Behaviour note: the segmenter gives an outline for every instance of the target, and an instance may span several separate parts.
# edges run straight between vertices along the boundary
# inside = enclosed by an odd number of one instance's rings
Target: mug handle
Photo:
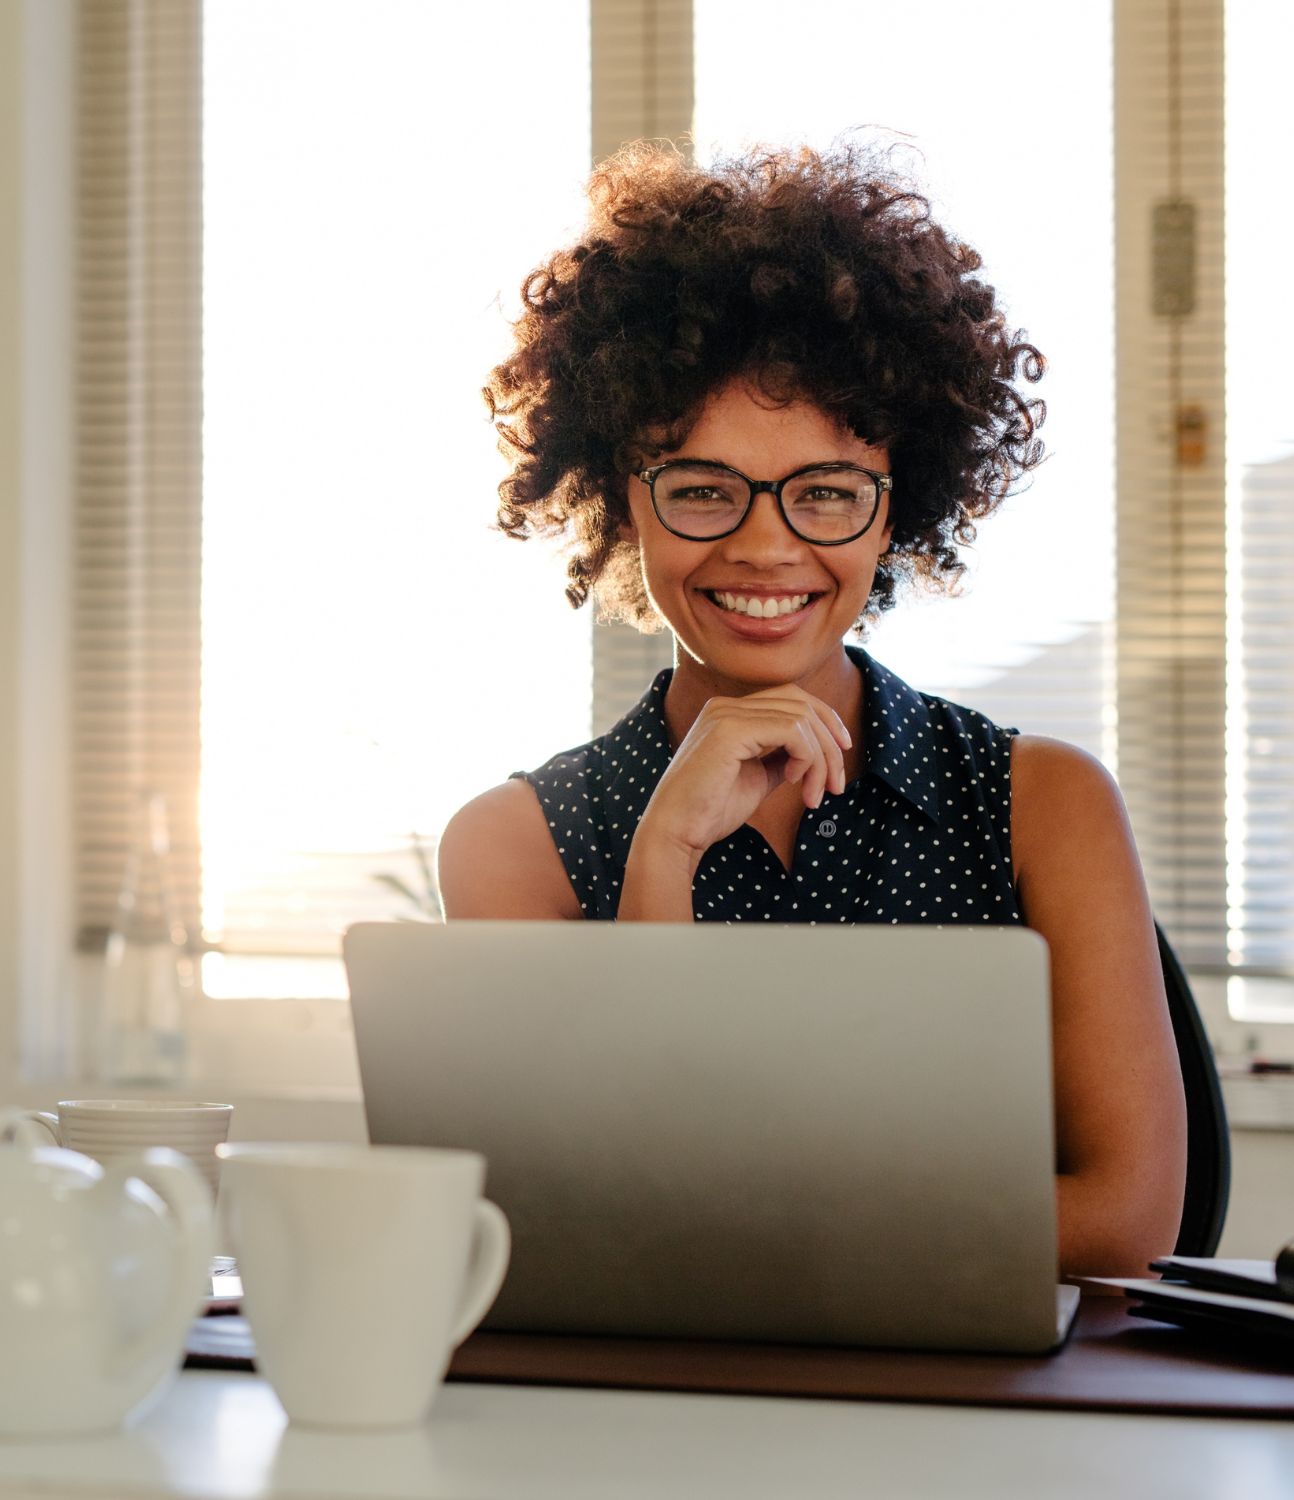
[[[62,1147],[58,1116],[48,1111],[9,1109],[0,1113],[0,1139],[21,1147],[35,1147],[49,1144],[44,1135],[32,1130],[33,1123],[48,1133],[54,1146]]]
[[[124,1192],[128,1180],[137,1179],[158,1194],[178,1232],[173,1249],[171,1286],[166,1304],[155,1321],[131,1335],[112,1355],[108,1371],[115,1378],[123,1378],[133,1366],[174,1344],[178,1361],[182,1340],[191,1320],[198,1315],[209,1288],[210,1266],[214,1242],[212,1194],[201,1172],[188,1158],[169,1148],[155,1147],[112,1163],[92,1191],[114,1197]]]
[[[490,1200],[482,1199],[475,1204],[474,1245],[461,1298],[457,1321],[451,1336],[451,1347],[457,1347],[473,1331],[490,1309],[502,1285],[509,1263],[511,1240],[508,1221],[502,1210]]]

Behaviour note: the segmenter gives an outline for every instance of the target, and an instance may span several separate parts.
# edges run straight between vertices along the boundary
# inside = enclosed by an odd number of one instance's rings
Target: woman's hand
[[[674,756],[644,812],[634,840],[680,852],[690,860],[693,872],[708,848],[748,821],[767,797],[783,783],[799,783],[806,807],[818,807],[825,792],[843,793],[846,783],[844,753],[853,743],[844,722],[828,704],[794,685],[783,685],[740,697],[714,697],[707,701]]]

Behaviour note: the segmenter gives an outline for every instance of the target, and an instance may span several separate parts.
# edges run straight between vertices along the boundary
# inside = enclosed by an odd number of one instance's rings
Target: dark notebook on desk
[[[1139,1304],[1131,1310],[1138,1316],[1223,1335],[1273,1340],[1294,1354],[1294,1246],[1287,1247],[1275,1261],[1167,1256],[1152,1262],[1149,1269],[1160,1272],[1162,1279],[1136,1278],[1092,1278],[1120,1288]]]
[[[512,1266],[485,1328],[508,1331],[1044,1353],[1062,1342],[1077,1300],[1076,1288],[1057,1288],[1048,962],[1043,940],[1021,928],[458,922],[444,925],[362,924],[347,932],[344,948],[371,1141],[471,1148],[488,1158],[487,1192],[508,1214],[513,1234]]]

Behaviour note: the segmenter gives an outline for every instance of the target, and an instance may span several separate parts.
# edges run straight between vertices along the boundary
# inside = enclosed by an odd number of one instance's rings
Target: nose
[[[807,546],[787,525],[771,489],[756,491],[749,510],[738,528],[725,539],[725,551],[733,560],[764,564],[771,561],[798,558]]]

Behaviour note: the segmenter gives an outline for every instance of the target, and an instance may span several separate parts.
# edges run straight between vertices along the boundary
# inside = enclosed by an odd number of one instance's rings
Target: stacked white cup
[[[230,1104],[187,1101],[118,1099],[114,1100],[60,1100],[56,1113],[30,1110],[26,1117],[41,1123],[50,1134],[54,1144],[81,1153],[106,1166],[117,1160],[151,1147],[167,1146],[194,1160],[215,1196],[219,1183],[220,1166],[214,1148],[227,1140],[233,1108]]]

